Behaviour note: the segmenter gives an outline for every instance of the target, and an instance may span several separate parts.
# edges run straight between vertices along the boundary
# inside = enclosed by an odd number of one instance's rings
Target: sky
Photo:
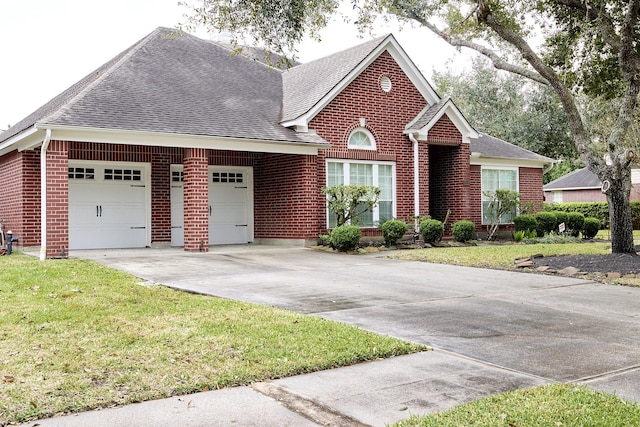
[[[173,27],[184,21],[184,14],[189,10],[178,4],[178,0],[117,0],[103,1],[79,0],[0,0],[0,131],[16,123],[95,69],[160,26]],[[428,80],[433,70],[444,71],[447,60],[457,55],[456,50],[423,28],[411,28],[406,25],[389,24],[377,26],[374,36],[380,36],[391,32]],[[321,33],[322,42],[306,40],[299,47],[298,57],[304,63],[364,42],[370,38],[359,38],[355,26],[337,19]],[[195,34],[204,38],[212,38],[203,30]]]

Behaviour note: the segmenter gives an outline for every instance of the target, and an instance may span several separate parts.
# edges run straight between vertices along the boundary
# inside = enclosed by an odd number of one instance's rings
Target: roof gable
[[[332,100],[384,52],[388,51],[429,104],[437,102],[439,98],[433,89],[392,35],[387,35],[323,58],[297,66],[283,72],[283,103],[282,126],[293,127],[303,132],[307,131],[309,122]]]
[[[470,138],[477,138],[478,134],[472,126],[471,126],[451,99],[448,97],[424,108],[405,128],[405,134],[417,134],[416,139],[420,141],[427,141],[429,131],[445,114],[460,132],[463,138],[463,142],[469,142]]]

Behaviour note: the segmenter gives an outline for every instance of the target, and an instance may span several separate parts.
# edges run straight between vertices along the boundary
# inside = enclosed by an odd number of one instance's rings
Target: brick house
[[[523,201],[542,203],[542,173],[554,161],[494,138],[477,134],[450,99],[441,100],[391,34],[283,72],[247,55],[231,55],[229,46],[188,35],[166,37],[172,30],[160,27],[0,135],[0,168],[4,190],[0,196],[0,218],[25,247],[41,247],[41,258],[64,256],[75,249],[183,246],[185,251],[206,251],[210,244],[285,242],[309,243],[333,226],[321,188],[332,184],[375,185],[381,189],[380,204],[361,218],[365,236],[377,234],[376,224],[383,218],[407,219],[420,214],[442,219],[450,211],[449,225],[460,218],[472,220],[483,230],[483,190],[507,187],[521,192]]]
[[[601,191],[602,183],[596,175],[585,167],[571,172],[544,185],[544,191],[545,201],[549,203],[594,202],[607,202],[606,195]],[[632,187],[630,193],[630,200],[635,201],[640,200],[640,169],[636,168],[632,168],[631,173],[631,179]]]

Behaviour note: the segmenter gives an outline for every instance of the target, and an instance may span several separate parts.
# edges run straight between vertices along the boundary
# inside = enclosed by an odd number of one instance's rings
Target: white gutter
[[[51,129],[46,129],[45,136],[41,146],[40,161],[41,195],[41,239],[40,260],[43,261],[46,259],[47,251],[47,176],[46,157],[48,148],[51,138]]]
[[[419,152],[418,141],[415,137],[413,132],[408,134],[410,140],[413,144],[413,150],[414,172],[414,231],[418,232],[418,218],[420,214],[419,209],[420,198],[419,193],[419,159],[418,154]]]

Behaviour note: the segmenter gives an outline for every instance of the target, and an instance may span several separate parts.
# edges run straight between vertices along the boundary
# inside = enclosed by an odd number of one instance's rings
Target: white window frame
[[[553,191],[551,192],[552,198],[552,203],[563,203],[563,191],[561,190],[559,191]]]
[[[392,185],[392,217],[397,218],[397,200],[396,189],[397,185],[396,170],[396,163],[389,161],[367,161],[344,159],[337,159],[334,158],[326,160],[325,168],[326,174],[326,180],[325,185],[329,187],[329,175],[328,173],[329,163],[341,163],[343,168],[343,185],[350,185],[350,164],[367,164],[372,165],[372,185],[379,188],[379,165],[391,166],[392,182],[391,187]],[[362,228],[375,228],[380,221],[380,213],[379,206],[377,203],[373,208],[373,225],[362,226]],[[327,206],[326,213],[326,222],[328,228],[331,214]]]
[[[371,150],[376,150],[376,141],[372,133],[367,129],[363,127],[358,127],[352,131],[349,135],[348,140],[348,149]],[[369,139],[372,145],[368,146],[351,145],[351,139],[353,135],[358,132],[364,133]]]
[[[485,198],[484,191],[485,193],[484,171],[486,170],[509,171],[513,171],[515,174],[516,192],[519,192],[519,167],[511,167],[495,165],[482,165],[481,168],[481,220],[483,225],[488,225],[484,221],[485,216],[484,213],[484,206]],[[513,222],[504,223],[500,221],[500,224],[512,224]],[[517,216],[517,210],[516,213]]]

